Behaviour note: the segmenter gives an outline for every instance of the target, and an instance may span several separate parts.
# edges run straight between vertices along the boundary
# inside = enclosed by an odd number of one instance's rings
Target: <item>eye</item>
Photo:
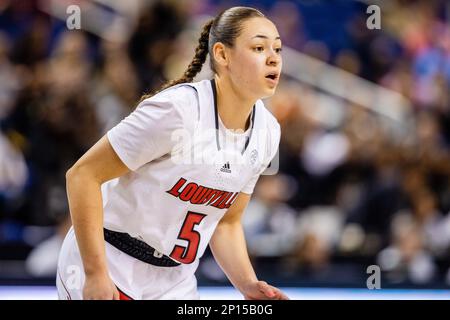
[[[254,51],[259,52],[263,52],[264,51],[264,47],[260,46],[258,46],[254,48]]]
[[[275,48],[275,52],[277,53],[281,53],[282,52],[282,48],[281,47],[279,48]]]

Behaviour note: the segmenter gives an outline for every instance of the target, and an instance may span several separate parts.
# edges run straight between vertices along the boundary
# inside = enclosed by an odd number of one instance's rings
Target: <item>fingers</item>
[[[258,284],[259,289],[268,299],[277,300],[289,300],[289,298],[279,289],[268,284],[264,281],[259,281]]]
[[[276,294],[275,290],[272,289],[276,289],[275,288],[267,284],[267,282],[263,281],[259,281],[258,283],[258,287],[259,289],[267,298],[272,299],[276,296]]]
[[[274,299],[279,300],[290,300],[288,296],[286,295],[280,290],[276,288],[275,287],[276,293],[276,298]]]

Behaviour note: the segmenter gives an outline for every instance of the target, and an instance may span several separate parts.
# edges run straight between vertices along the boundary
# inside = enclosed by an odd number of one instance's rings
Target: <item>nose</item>
[[[281,61],[281,55],[278,53],[273,49],[272,50],[271,48],[270,53],[267,58],[267,64],[271,66],[277,66]]]

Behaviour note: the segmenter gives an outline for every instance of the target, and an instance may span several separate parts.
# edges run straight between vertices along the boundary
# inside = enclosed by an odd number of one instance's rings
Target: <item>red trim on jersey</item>
[[[119,300],[135,300],[133,299],[122,291],[116,286],[117,289],[119,293]]]

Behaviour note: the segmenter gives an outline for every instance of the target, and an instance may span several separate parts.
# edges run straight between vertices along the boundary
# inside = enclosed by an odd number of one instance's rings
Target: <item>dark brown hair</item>
[[[215,43],[220,42],[229,47],[233,47],[236,39],[240,34],[242,30],[242,25],[245,20],[255,17],[265,17],[263,13],[256,9],[248,7],[233,7],[222,12],[213,19],[209,20],[203,27],[193,59],[187,68],[182,77],[176,80],[172,80],[167,82],[156,91],[142,96],[140,102],[167,88],[181,83],[192,82],[196,75],[201,71],[202,67],[206,60],[208,52],[210,56],[210,67],[213,72],[216,72],[212,50]]]

